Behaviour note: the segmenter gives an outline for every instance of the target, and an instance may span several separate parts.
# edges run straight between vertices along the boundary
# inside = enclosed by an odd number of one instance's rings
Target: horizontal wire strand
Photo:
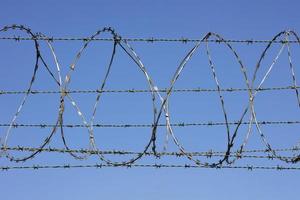
[[[268,40],[243,39],[239,40],[240,39],[229,39],[225,40],[213,39],[209,39],[205,41],[201,39],[181,38],[157,38],[152,37],[148,38],[117,38],[118,41],[129,42],[146,42],[150,43],[159,42],[169,42],[190,43],[201,42],[222,43],[244,43],[248,44],[263,43],[270,43],[270,42],[283,44],[284,43],[288,43],[284,40],[278,40],[274,41]],[[0,40],[7,40],[24,41],[37,40],[56,41],[108,41],[108,42],[117,40],[114,38],[100,38],[78,37],[25,37],[14,36],[10,37],[0,37]],[[288,42],[291,43],[298,43],[300,42],[296,40],[292,40]]]
[[[52,147],[44,148],[40,148],[26,147],[19,146],[15,147],[5,147],[6,150],[12,151],[27,152],[33,152],[38,150],[42,152],[55,153],[88,153],[92,155],[95,154],[121,155],[138,155],[142,153],[140,152],[120,150],[106,150],[102,151],[98,150],[78,149],[70,149],[50,148]],[[266,159],[270,159],[268,160],[276,159],[276,157],[269,155],[241,155],[241,153],[266,153],[270,152],[266,149],[267,150],[258,149],[254,149],[252,150],[245,150],[242,152],[231,152],[234,153],[228,156],[231,157],[243,158]],[[222,151],[221,151],[217,151],[209,150],[211,151],[191,152],[190,152],[185,153],[194,156],[201,156],[209,158],[214,157],[222,157],[227,153]],[[145,155],[148,156],[156,156],[156,157],[169,156],[184,157],[182,156],[186,155],[181,152],[156,152],[156,155],[152,152],[146,152]],[[300,148],[295,147],[295,148],[278,149],[274,149],[274,151],[281,152],[291,152],[300,151]],[[284,158],[291,159],[292,157],[287,156],[283,156]],[[2,150],[4,149],[2,146],[0,149]]]
[[[253,170],[300,170],[300,167],[292,167],[278,166],[280,165],[274,166],[256,166],[252,165],[240,166],[229,166],[231,165],[223,166],[203,166],[186,164],[182,165],[168,164],[137,164],[123,165],[101,164],[75,165],[66,164],[64,165],[43,165],[21,166],[0,166],[0,170],[4,171],[13,170],[29,169],[33,170],[42,169],[61,169],[82,168],[99,168],[97,169],[104,168],[116,167],[129,168],[138,168],[136,167],[143,168],[158,168],[156,169],[165,168],[186,168],[184,169],[190,168],[215,169],[244,169],[252,171]]]
[[[153,124],[96,124],[98,123],[90,125],[78,124],[65,124],[61,125],[62,127],[69,128],[85,128],[89,127],[104,128],[153,128],[154,126]],[[251,123],[249,122],[237,122],[239,121],[231,122],[216,122],[210,121],[208,122],[204,122],[194,123],[186,122],[174,123],[170,124],[171,126],[176,127],[198,126],[222,126],[227,124],[228,125],[248,125]],[[12,126],[12,128],[20,128],[24,127],[31,128],[29,127],[42,128],[52,128],[58,126],[54,124],[48,124],[44,123],[38,124],[27,124],[17,123],[13,124],[5,123],[4,124],[0,124],[0,127],[7,127]],[[294,121],[258,121],[257,123],[260,125],[285,125],[300,124],[300,121],[296,120]],[[156,124],[155,126],[160,127],[165,127],[168,125],[164,124]]]
[[[145,89],[126,89],[122,90],[75,90],[63,91],[68,94],[75,93],[142,93],[163,92],[168,92],[168,89],[151,90]],[[225,92],[235,92],[244,91],[248,91],[251,89],[243,88],[225,88],[218,90],[219,89],[201,88],[187,88],[185,89],[172,89],[171,92],[216,92],[220,91]],[[0,90],[0,95],[19,94],[61,94],[61,91],[51,90],[41,90],[21,91],[12,91]],[[286,86],[284,87],[268,87],[264,88],[252,89],[254,91],[262,91],[291,90],[300,89],[300,86]]]

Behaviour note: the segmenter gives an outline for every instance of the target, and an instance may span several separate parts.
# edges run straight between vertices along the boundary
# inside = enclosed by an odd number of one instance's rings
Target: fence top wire
[[[165,42],[188,43],[202,42],[221,43],[237,43],[254,44],[271,43],[269,42],[282,44],[284,43],[288,43],[284,40],[273,40],[275,41],[269,40],[247,39],[228,39],[224,40],[218,39],[210,39],[203,41],[203,39],[197,39],[181,37],[182,38],[162,38],[151,37],[147,38],[117,38],[118,41],[129,42],[144,42],[148,43],[161,42]],[[0,40],[9,40],[22,41],[35,40],[56,41],[103,41],[112,42],[116,40],[116,38],[102,38],[80,37],[53,37],[55,36],[47,37],[28,37],[14,36],[11,36],[7,37],[0,37]],[[296,40],[290,40],[289,43],[296,44],[300,42]]]

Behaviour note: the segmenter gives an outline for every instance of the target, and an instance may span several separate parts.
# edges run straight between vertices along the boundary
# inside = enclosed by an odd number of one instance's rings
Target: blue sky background
[[[49,36],[66,37],[88,37],[104,26],[111,26],[124,38],[147,38],[151,37],[172,38],[201,38],[209,31],[218,33],[226,39],[270,39],[279,32],[288,29],[300,31],[298,1],[194,1],[190,0],[184,1],[76,1],[27,1],[1,0],[0,25],[21,24],[28,26],[35,32],[41,32]],[[241,199],[298,199],[297,184],[300,176],[298,171],[263,171],[199,169],[191,169],[106,168],[104,169],[28,170],[0,172],[0,186],[2,199],[97,199],[102,198],[108,200],[121,199],[173,199],[205,199],[209,200],[222,199],[236,200]],[[168,87],[176,68],[194,44],[168,43],[130,43],[140,56],[155,84],[159,88]],[[34,50],[31,42],[0,41],[0,90],[26,90],[33,69]],[[152,124],[151,95],[142,93],[140,94],[104,94],[95,121],[101,123],[145,123]],[[195,122],[222,121],[223,117],[217,93],[177,93],[170,96],[170,110],[172,122]],[[93,42],[82,56],[72,77],[70,89],[95,89],[99,87],[99,80],[103,79],[104,67],[108,62],[112,43],[104,42]],[[258,120],[299,120],[299,109],[293,91],[259,93],[256,100]],[[225,127],[198,127],[174,128],[175,133],[186,148],[191,151],[224,150],[226,146]],[[150,136],[150,129],[143,128],[121,129],[95,129],[97,143],[103,149],[119,149],[141,151]],[[137,67],[119,48],[106,89],[147,89],[147,82]],[[19,123],[55,123],[59,101],[59,95],[32,95],[29,99],[17,121]],[[176,84],[176,88],[215,88],[204,47],[200,47],[189,63]],[[218,44],[211,44],[212,55],[222,87],[246,87],[236,61],[226,47]],[[274,149],[293,146],[298,139],[299,125],[262,127]],[[13,131],[8,145],[38,146],[50,129],[20,128]],[[62,68],[62,74],[65,75],[77,52],[83,46],[81,41],[75,42],[57,42],[53,43]],[[247,68],[250,78],[257,61],[266,44],[247,45],[243,44],[233,44]],[[266,83],[266,87],[291,85],[291,78],[288,70],[288,58],[284,52]],[[94,156],[86,161],[74,161],[69,155],[51,154],[44,153],[24,164],[92,164],[98,161]],[[247,103],[247,92],[224,94],[230,122],[237,120]],[[22,97],[21,95],[1,95],[0,100],[0,123],[9,123]],[[72,148],[88,148],[88,135],[85,129],[66,129],[66,136]],[[59,89],[42,66],[38,72],[36,82],[32,89]],[[86,116],[90,118],[95,96],[90,94],[72,94]],[[257,77],[261,78],[279,49],[280,45],[274,45],[264,61]],[[81,123],[69,101],[66,105],[65,123]],[[285,165],[279,161],[241,160],[237,165]],[[265,149],[255,130],[249,142],[249,149]],[[138,163],[172,162],[193,164],[185,158],[177,160],[166,158],[159,160],[148,158]],[[55,66],[45,43],[41,42],[41,52],[54,72]],[[299,47],[293,44],[292,49],[296,71],[299,75]],[[166,129],[158,128],[158,149],[162,149]],[[51,143],[50,147],[63,147],[58,132]],[[236,143],[241,143],[245,135],[246,127],[242,127]],[[7,162],[6,158],[0,158],[0,165],[21,165]],[[17,31],[2,34],[1,36],[25,35]],[[177,150],[170,140],[169,151]],[[6,128],[1,127],[0,138],[5,134]]]

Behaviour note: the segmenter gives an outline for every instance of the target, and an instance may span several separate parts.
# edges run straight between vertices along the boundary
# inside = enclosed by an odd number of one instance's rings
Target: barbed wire
[[[63,91],[68,94],[77,93],[93,93],[91,94],[98,93],[143,93],[164,92],[168,92],[168,89],[151,90],[143,89],[126,89],[122,90],[75,90]],[[204,88],[189,88],[184,89],[174,89],[170,92],[218,92],[218,89]],[[300,86],[287,86],[285,87],[270,87],[253,89],[253,91],[268,91],[287,90],[291,90],[300,89]],[[60,94],[61,92],[62,91],[48,90],[32,90],[28,93],[31,94]],[[249,92],[250,89],[244,88],[223,88],[219,90],[222,92]],[[19,94],[26,94],[29,92],[27,91],[8,91],[0,90],[0,95]]]
[[[31,152],[39,151],[43,152],[54,153],[77,153],[94,155],[96,154],[119,155],[138,155],[143,152],[130,151],[120,150],[109,150],[101,151],[97,150],[79,149],[70,149],[50,148],[52,147],[44,148],[40,148],[28,147],[18,146],[16,147],[7,147],[6,150],[10,151]],[[188,152],[186,153],[192,156],[200,156],[208,158],[217,157],[224,157],[227,152],[221,151],[208,150],[210,151],[194,152]],[[265,159],[272,160],[277,158],[270,155],[240,155],[240,152],[237,151],[228,157],[235,157],[239,159],[245,158],[260,159]],[[156,156],[154,157],[172,156],[181,157],[185,154],[181,152],[156,152],[156,155],[152,152],[146,152],[144,156]],[[295,148],[275,149],[273,151],[280,152],[293,152],[300,151],[300,147],[293,147]],[[268,149],[253,149],[251,150],[245,150],[241,153],[269,153]],[[292,159],[292,157],[287,156],[283,156],[283,158]],[[3,147],[2,146],[1,150],[5,149]]]
[[[33,37],[28,37],[14,36],[12,37],[0,37],[0,40],[6,40],[23,41],[21,40],[29,41],[33,40],[50,41],[50,42],[55,41],[100,41],[112,42],[116,40],[113,38],[101,38],[79,37],[37,37],[39,36]],[[151,37],[149,38],[120,38],[119,41],[128,42],[145,42],[149,43],[160,42],[171,42],[188,43],[192,43],[199,42],[204,43],[204,42],[204,41],[200,39],[182,38],[159,38]],[[215,39],[210,39],[206,41],[205,42],[216,43],[243,43],[247,44],[264,43],[270,43],[270,42],[282,44],[286,43],[286,41],[284,40],[278,40],[274,41],[270,40],[245,39],[229,39],[225,40]],[[289,41],[289,43],[299,43],[299,41],[295,40],[291,40],[293,41]]]
[[[287,167],[278,165],[276,166],[257,166],[253,165],[239,166],[229,166],[231,165],[223,166],[203,166],[186,164],[182,165],[168,164],[134,164],[126,165],[118,166],[120,165],[100,164],[99,164],[77,165],[64,164],[66,165],[43,165],[21,166],[0,166],[0,170],[4,171],[13,170],[19,170],[24,169],[22,170],[28,169],[26,170],[32,169],[30,170],[47,169],[61,169],[82,168],[97,168],[95,169],[108,168],[114,167],[121,168],[155,168],[159,169],[164,168],[180,168],[189,169],[193,168],[214,169],[245,169],[250,171],[257,170],[279,170],[277,171],[286,170],[300,170],[300,167]]]
[[[299,121],[258,121],[255,109],[255,99],[259,92],[270,90],[294,90],[297,101],[298,109],[300,108],[300,100],[297,82],[290,46],[292,44],[300,44],[300,39],[296,33],[289,30],[280,32],[274,36],[272,40],[227,40],[215,33],[209,32],[201,39],[189,39],[185,38],[179,39],[153,38],[149,39],[137,38],[123,38],[110,27],[105,27],[95,32],[92,36],[84,38],[58,38],[48,37],[41,33],[35,33],[25,26],[19,25],[13,25],[0,28],[0,33],[15,30],[24,32],[28,37],[13,36],[9,37],[0,37],[0,40],[33,40],[36,54],[34,68],[28,87],[23,91],[9,91],[3,90],[0,94],[23,94],[24,96],[10,123],[0,125],[8,127],[2,141],[1,153],[11,161],[18,162],[24,162],[33,158],[43,150],[51,141],[56,132],[60,132],[64,147],[70,155],[76,159],[83,160],[88,158],[93,153],[108,166],[132,166],[152,149],[153,155],[158,156],[157,147],[157,128],[162,125],[166,127],[166,137],[164,149],[166,149],[170,137],[181,153],[198,167],[221,167],[224,163],[232,165],[239,157],[243,157],[244,150],[255,127],[263,144],[268,150],[269,156],[287,163],[296,163],[300,161],[300,154],[291,156],[281,156],[270,144],[261,128],[262,125],[287,124],[298,124]],[[103,92],[120,93],[150,92],[151,96],[153,122],[149,124],[113,124],[107,125],[95,124],[95,118]],[[133,41],[148,42],[194,42],[193,46],[181,61],[176,70],[167,89],[159,89],[154,83],[142,61],[129,42]],[[174,92],[217,92],[224,121],[208,123],[172,123],[169,110],[171,106],[169,99]],[[95,140],[94,127],[146,127],[150,128],[150,137],[143,149],[128,160],[117,162],[111,160],[101,153]],[[209,163],[203,162],[187,151],[176,136],[173,127],[180,126],[201,126],[224,125],[226,129],[226,150],[221,159],[215,162]],[[69,87],[72,76],[82,55],[92,41],[107,41],[112,43],[112,49],[103,79],[97,90],[70,90]],[[16,124],[17,119],[30,95],[52,93],[59,94],[59,104],[56,123],[51,124]],[[106,83],[109,78],[112,66],[116,56],[116,51],[121,51],[131,59],[140,71],[147,82],[148,89],[140,90],[133,89],[125,90],[106,90]],[[205,51],[216,89],[203,88],[191,89],[175,89],[176,83],[189,62],[199,49],[200,44],[205,44]],[[223,88],[219,79],[217,71],[209,46],[211,42],[223,44],[232,54],[239,67],[245,82],[246,88]],[[10,154],[7,143],[15,127],[47,127],[51,128],[48,135],[39,146],[32,151],[28,156],[17,158]],[[65,115],[65,107],[68,102],[75,110],[83,125],[76,124],[73,126],[86,128],[89,136],[89,151],[82,153],[74,151],[70,148],[64,130],[74,125],[64,124]],[[81,40],[85,42],[76,55],[68,71],[63,79],[59,62],[52,43],[59,40]],[[233,47],[231,43],[266,43],[267,45],[258,60],[252,79],[250,79],[246,68],[237,52]],[[292,86],[263,88],[263,86],[285,48],[287,50],[287,54]],[[230,122],[223,92],[234,92],[237,91],[246,91],[249,97],[240,118],[237,122]],[[73,93],[97,93],[91,117],[88,119],[72,96]],[[40,66],[44,67],[51,78],[59,90],[32,90]],[[274,43],[281,44],[280,49],[257,86],[258,73],[261,68],[261,64]],[[50,69],[40,50],[39,40],[45,41],[52,55],[56,68],[56,73]],[[238,156],[234,156],[232,149],[236,147],[236,140],[241,125],[248,125],[246,135],[242,143],[238,147]],[[101,38],[103,33],[110,34],[110,38]],[[164,117],[166,122],[164,125],[158,122]],[[228,126],[235,125],[233,130]],[[294,146],[298,147],[300,143]]]
[[[217,122],[210,121],[206,122],[201,122],[197,123],[185,122],[175,123],[169,124],[173,127],[179,127],[198,126],[214,126],[235,125],[248,125],[251,123],[249,122],[241,122],[237,121],[231,122]],[[154,126],[161,127],[165,127],[169,125],[165,124],[155,124],[157,125],[151,124],[106,124],[94,123],[96,124],[88,125],[89,127],[102,128],[153,128]],[[56,126],[55,124],[48,124],[44,123],[38,124],[30,124],[16,123],[12,125],[8,123],[3,123],[5,124],[0,124],[0,127],[8,127],[12,126],[12,128],[30,127],[43,128],[52,128]],[[300,124],[300,121],[294,120],[296,121],[258,121],[257,123],[260,125],[285,125]],[[65,128],[85,128],[88,126],[81,124],[62,124],[61,126]]]

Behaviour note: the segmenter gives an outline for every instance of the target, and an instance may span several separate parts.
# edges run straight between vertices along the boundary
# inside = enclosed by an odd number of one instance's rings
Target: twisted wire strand
[[[29,37],[14,36],[10,37],[0,37],[0,40],[10,40],[19,41],[26,40],[36,40],[57,41],[90,41],[88,40],[95,41],[106,41],[111,42],[115,40],[114,38],[101,38],[79,37],[51,37],[37,36]],[[150,38],[122,38],[121,41],[128,42],[146,42],[150,43],[159,42],[172,42],[189,43],[204,42],[200,39],[182,38],[156,38],[152,37]],[[254,44],[258,43],[259,44],[268,43],[271,41],[269,40],[262,40],[248,39],[240,40],[232,39],[222,40],[214,39],[211,39],[206,42],[219,43],[225,42],[230,43],[237,43]],[[287,42],[283,40],[277,40],[273,42],[281,44]],[[294,43],[296,44],[300,42],[297,40],[292,40],[294,41],[290,41],[290,43]]]
[[[168,125],[163,123],[154,125],[155,124],[103,124],[97,123],[95,124],[89,125],[87,126],[91,126],[95,128],[151,128],[155,126],[160,127],[164,127],[168,126]],[[226,125],[226,122],[217,122],[210,121],[206,122],[193,123],[189,122],[171,123],[170,122],[170,126],[174,127],[178,127],[199,126],[222,126]],[[32,127],[39,128],[52,128],[56,126],[55,124],[39,123],[41,124],[30,124],[16,123],[12,125],[12,128],[23,128],[27,127],[32,128]],[[260,125],[287,125],[300,124],[300,121],[295,120],[293,121],[258,121],[257,123]],[[80,124],[62,124],[62,127],[67,128],[86,128],[86,125]],[[248,125],[251,123],[246,121],[244,122],[235,121],[233,122],[227,122],[228,125]],[[5,124],[0,124],[0,127],[8,127],[11,125],[7,123]]]
[[[7,147],[6,149],[10,151],[25,152],[35,152],[39,150],[42,152],[55,153],[71,153],[69,152],[76,153],[93,155],[97,154],[118,155],[122,156],[123,155],[139,155],[144,153],[142,152],[131,151],[119,150],[111,150],[99,151],[84,149],[70,149],[50,148],[52,147],[44,148],[38,148],[30,147],[18,146],[16,147]],[[223,151],[224,152],[209,150],[211,151],[191,152],[187,152],[188,155],[206,157],[206,158],[219,157],[224,157],[227,153]],[[235,154],[228,155],[228,157],[233,157],[239,159],[246,158],[261,159],[265,159],[272,160],[277,158],[270,155],[255,155],[247,154],[241,156],[239,151],[231,152]],[[186,156],[181,152],[156,152],[156,155],[152,152],[147,152],[143,154],[146,156],[156,156],[161,157],[166,156],[174,156],[179,157]],[[300,148],[295,147],[291,149],[290,148],[284,149],[276,149],[273,151],[280,152],[291,152],[300,151]],[[269,152],[268,148],[264,150],[260,149],[255,149],[251,150],[246,150],[242,153],[256,153],[260,152],[265,153]],[[283,158],[289,159],[293,159],[293,157],[285,156]]]
[[[76,93],[81,93],[85,94],[92,93],[146,93],[159,92],[164,93],[168,91],[168,89],[159,89],[151,91],[152,90],[144,89],[124,89],[122,90],[101,90],[103,91],[97,90],[72,90],[64,91],[64,92],[69,94]],[[191,92],[218,92],[218,89],[206,88],[185,88],[181,89],[174,89],[170,92],[175,93]],[[300,87],[300,86],[286,86],[284,87],[274,87],[256,88],[252,90],[257,91],[275,91],[288,90],[292,90],[299,89]],[[49,90],[31,90],[29,93],[33,95],[38,94],[61,94],[61,91]],[[0,95],[14,95],[25,94],[29,91],[16,91],[0,90]],[[220,88],[221,93],[222,92],[238,92],[249,91],[249,89],[245,88]]]
[[[166,164],[131,164],[124,165],[102,164],[96,164],[78,165],[74,165],[67,164],[63,165],[43,165],[21,166],[0,166],[0,170],[4,171],[13,170],[23,170],[27,169],[28,170],[49,169],[61,169],[82,168],[96,168],[96,169],[116,167],[119,168],[154,168],[158,169],[165,168],[180,168],[189,169],[193,168],[214,169],[245,169],[250,171],[257,170],[276,170],[280,171],[285,170],[300,170],[300,167],[287,167],[278,165],[276,166],[257,166],[253,165],[235,166],[228,165],[214,166],[205,166],[185,164],[184,165]]]

